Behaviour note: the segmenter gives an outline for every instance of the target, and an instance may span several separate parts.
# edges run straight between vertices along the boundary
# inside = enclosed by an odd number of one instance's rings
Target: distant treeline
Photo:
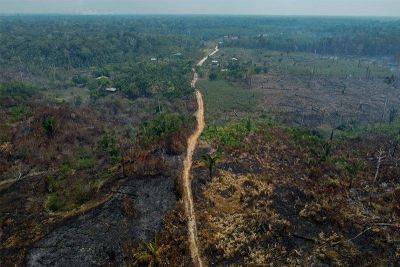
[[[225,45],[232,47],[263,48],[287,52],[288,51],[315,52],[319,54],[344,55],[361,56],[389,56],[394,57],[400,55],[400,20],[394,20],[350,19],[308,19],[305,18],[301,19],[286,19],[290,24],[279,23],[275,28],[271,24],[262,31],[251,31],[238,36],[238,39],[230,37],[224,40]],[[254,25],[254,30],[258,27]]]
[[[214,19],[214,24],[209,18],[208,23],[218,25],[218,35],[224,35],[224,45],[232,47],[263,48],[287,52],[288,51],[316,52],[320,54],[329,54],[363,56],[396,56],[400,55],[400,19],[388,18],[332,18],[310,17],[234,17],[230,18],[218,18]]]
[[[163,21],[151,18],[102,17],[98,16],[12,16],[8,17],[0,17],[0,64],[4,66],[28,66],[32,68],[48,69],[53,67],[62,68],[83,68],[115,63],[136,61],[144,57],[163,57],[172,56],[177,53],[183,57],[191,58],[199,51],[200,44],[187,36],[180,36],[171,33],[164,29]]]
[[[0,20],[0,66],[29,66],[33,68],[43,68],[56,67],[75,68],[131,61],[144,56],[167,56],[178,52],[187,58],[196,56],[204,41],[224,40],[224,45],[234,47],[263,48],[281,51],[293,51],[316,52],[322,54],[334,54],[372,56],[395,56],[400,54],[400,19],[388,18],[337,18],[301,17],[193,16],[2,16]]]

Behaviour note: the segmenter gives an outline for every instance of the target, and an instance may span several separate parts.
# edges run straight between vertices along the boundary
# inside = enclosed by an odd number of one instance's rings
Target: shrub
[[[50,137],[54,136],[56,129],[56,119],[54,117],[50,116],[45,118],[44,119],[42,125],[45,132],[48,137]]]
[[[79,182],[75,184],[74,192],[74,196],[73,198],[75,207],[76,206],[80,206],[86,202],[90,200],[92,192],[92,187],[93,189],[92,183],[84,184],[83,184]]]
[[[84,76],[78,75],[77,75],[72,78],[73,83],[77,86],[86,86],[88,82],[88,78]]]
[[[367,166],[365,162],[358,159],[357,160],[349,161],[348,159],[344,158],[338,158],[335,163],[338,168],[346,172],[346,174],[348,178],[349,184],[349,186],[351,189],[354,183],[354,179],[356,179],[360,172],[365,170]]]
[[[393,123],[396,119],[398,114],[398,109],[393,107],[389,110],[389,123]]]
[[[145,146],[149,146],[149,145],[157,143],[171,135],[181,130],[184,126],[188,124],[188,119],[182,115],[170,114],[159,114],[156,118],[150,121],[143,123],[140,129],[140,136],[141,140]]]
[[[10,98],[18,102],[21,102],[26,100],[30,98],[35,95],[38,91],[38,88],[32,85],[27,84],[19,82],[11,82],[9,83],[1,83],[0,86],[0,102],[3,102],[5,99]]]
[[[127,97],[131,99],[135,99],[139,97],[140,96],[140,92],[138,86],[137,88],[136,84],[129,84],[129,85],[122,87],[122,91]]]
[[[257,74],[261,74],[259,73],[263,72],[263,67],[259,66],[257,66],[254,68],[254,72]]]
[[[213,81],[217,79],[218,77],[216,73],[215,72],[211,72],[209,75],[209,80]]]
[[[237,149],[243,146],[243,142],[245,137],[250,133],[255,130],[256,130],[256,126],[251,124],[251,121],[247,119],[248,120],[243,120],[239,122],[228,123],[223,126],[211,126],[206,129],[203,134],[204,138],[209,141],[213,141],[218,143],[218,144],[226,147],[232,149]]]
[[[9,109],[11,117],[11,121],[13,122],[17,122],[22,120],[23,118],[27,113],[28,112],[26,107],[20,106],[14,106]]]
[[[61,165],[59,171],[60,171],[60,175],[64,178],[72,174],[73,174],[73,170],[70,164],[69,163],[65,163]]]
[[[60,186],[60,180],[52,176],[48,176],[45,178],[47,185],[47,190],[51,193],[53,193],[57,191]]]
[[[60,198],[57,194],[52,194],[48,196],[46,203],[46,208],[50,211],[54,212],[59,211],[65,208],[65,204]]]
[[[96,161],[95,163],[95,159],[91,158],[82,158],[77,160],[77,168],[81,170],[91,169],[94,168]]]
[[[106,132],[102,136],[99,141],[98,146],[101,152],[102,153],[106,155],[113,164],[120,162],[121,158],[121,154],[117,145],[117,140],[116,142],[115,136],[110,133]]]
[[[79,95],[75,97],[74,100],[74,105],[78,107],[81,106],[82,102],[83,104],[83,97],[80,95]]]

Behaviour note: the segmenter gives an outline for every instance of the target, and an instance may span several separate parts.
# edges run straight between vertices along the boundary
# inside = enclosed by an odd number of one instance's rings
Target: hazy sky
[[[341,15],[345,16],[349,15],[368,16],[400,16],[400,0],[0,0],[0,13],[63,13],[96,14],[248,14],[271,15]]]

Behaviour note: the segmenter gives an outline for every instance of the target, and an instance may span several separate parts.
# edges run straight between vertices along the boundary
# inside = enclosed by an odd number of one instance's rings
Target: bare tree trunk
[[[379,174],[382,161],[382,159],[384,159],[385,158],[383,149],[381,148],[378,153],[377,160],[376,172],[375,173],[374,181],[375,183],[378,179]]]

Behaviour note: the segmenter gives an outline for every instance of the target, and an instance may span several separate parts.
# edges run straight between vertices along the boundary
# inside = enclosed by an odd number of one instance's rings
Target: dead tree
[[[390,147],[389,152],[390,158],[393,158],[395,155],[396,154],[399,143],[399,141],[398,140],[394,140],[392,143],[391,148]]]
[[[382,164],[382,160],[385,158],[384,153],[385,153],[383,149],[381,148],[378,153],[377,158],[376,156],[377,161],[376,170],[374,178],[374,182],[377,182],[380,170],[381,164]]]

